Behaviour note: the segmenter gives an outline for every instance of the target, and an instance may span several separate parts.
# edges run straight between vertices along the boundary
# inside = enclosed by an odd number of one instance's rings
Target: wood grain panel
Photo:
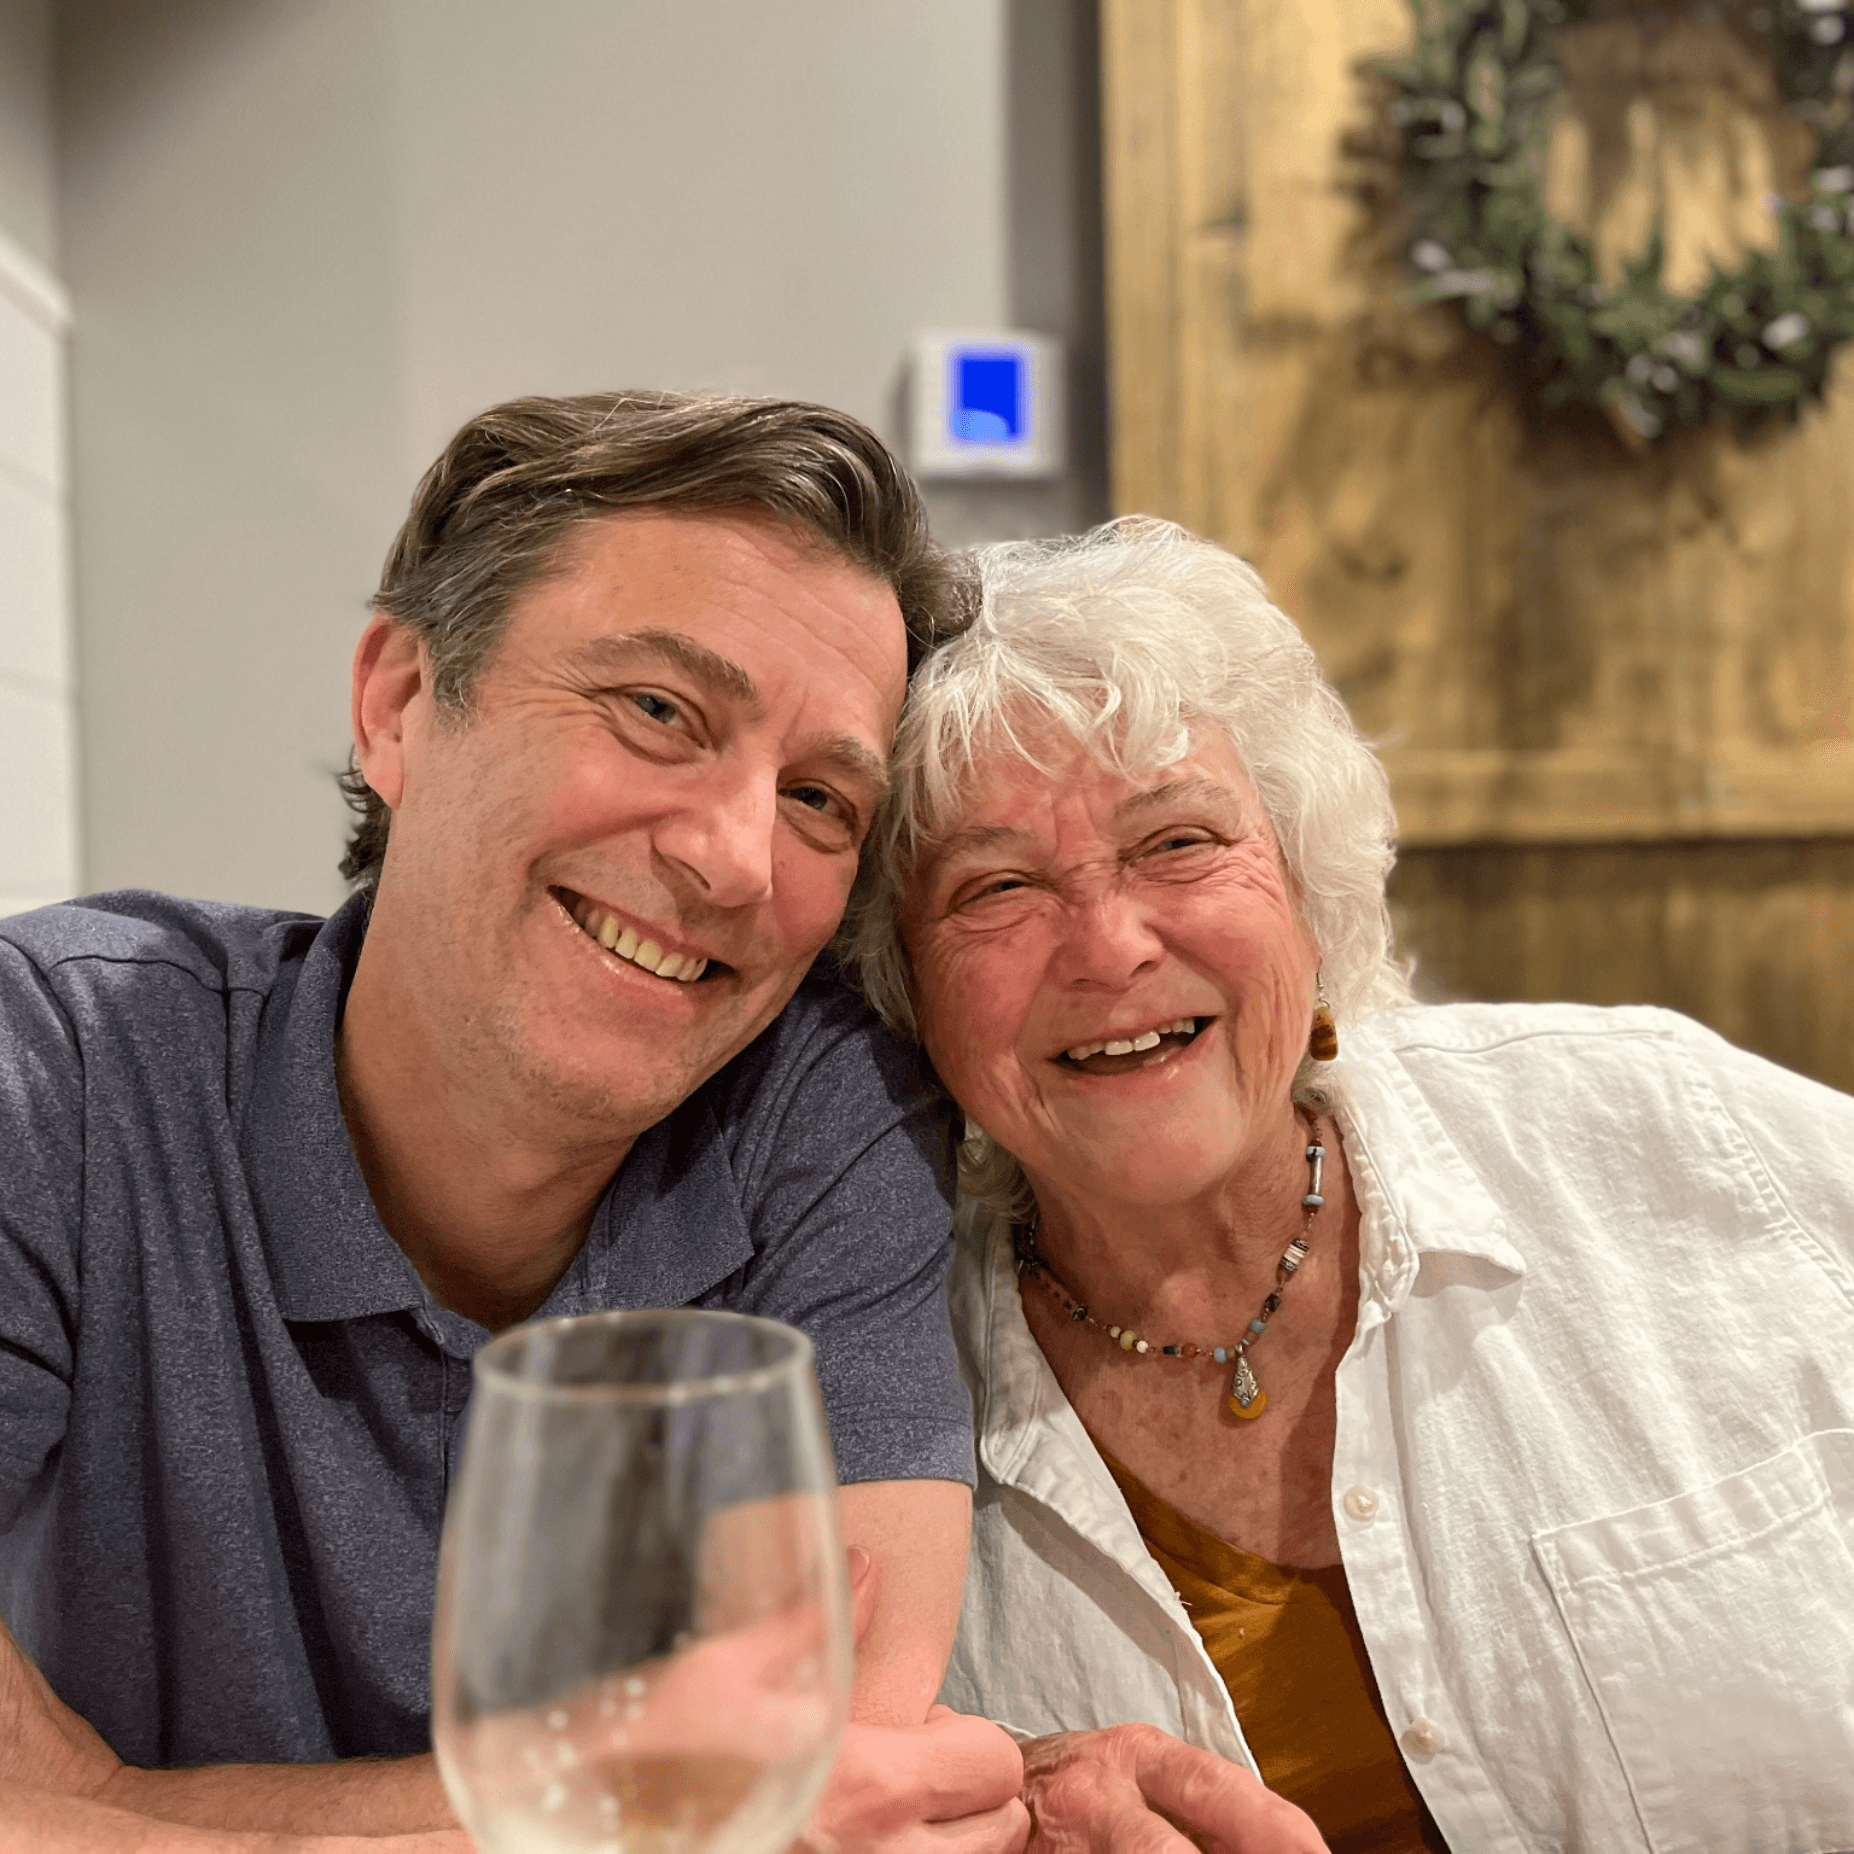
[[[1661,1004],[1702,1019],[1735,1043],[1843,1089],[1854,1089],[1854,991],[1842,977],[1854,938],[1854,841],[1757,840],[1575,848],[1535,846],[1413,851],[1401,859],[1390,889],[1400,944],[1417,949],[1417,992],[1426,999],[1485,998]]]
[[[1104,17],[1116,498],[1121,508],[1167,514],[1251,557],[1310,636],[1365,730],[1385,742],[1407,842],[1854,832],[1854,373],[1842,366],[1828,407],[1753,440],[1700,431],[1636,457],[1601,418],[1528,427],[1485,347],[1444,312],[1411,308],[1400,268],[1377,261],[1341,149],[1368,104],[1357,66],[1408,32],[1404,0],[1107,0]]]
[[[1394,887],[1403,937],[1431,983],[1464,995],[1667,1002],[1838,1086],[1854,1080],[1854,361],[1845,355],[1826,406],[1755,438],[1696,431],[1638,456],[1598,417],[1531,423],[1506,390],[1494,353],[1444,312],[1409,305],[1395,233],[1366,219],[1344,149],[1370,105],[1359,66],[1407,38],[1407,0],[1102,0],[1115,494],[1120,509],[1169,515],[1254,559],[1390,766],[1404,853]]]

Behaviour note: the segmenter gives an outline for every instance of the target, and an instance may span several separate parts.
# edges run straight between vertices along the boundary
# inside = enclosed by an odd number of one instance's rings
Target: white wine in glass
[[[847,1583],[833,1468],[809,1340],[780,1323],[718,1312],[611,1313],[532,1324],[506,1333],[478,1353],[463,1461],[446,1512],[434,1633],[433,1732],[439,1767],[456,1812],[484,1853],[775,1854],[794,1839],[830,1774],[847,1709],[852,1666]]]

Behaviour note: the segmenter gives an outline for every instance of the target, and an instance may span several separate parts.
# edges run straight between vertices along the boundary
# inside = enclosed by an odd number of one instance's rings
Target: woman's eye
[[[1201,832],[1181,832],[1165,834],[1148,842],[1146,853],[1167,853],[1204,847],[1208,840]]]
[[[1004,874],[979,879],[963,886],[957,893],[951,906],[956,909],[1016,892],[1026,887],[1025,877],[1013,874]]]

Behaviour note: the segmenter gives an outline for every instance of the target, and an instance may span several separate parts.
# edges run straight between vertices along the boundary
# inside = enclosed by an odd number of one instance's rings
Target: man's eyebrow
[[[757,707],[760,701],[760,690],[751,675],[736,662],[683,633],[651,629],[600,636],[587,641],[578,653],[582,665],[595,672],[610,672],[632,667],[638,657],[651,657],[679,668],[709,692]]]
[[[1232,809],[1245,810],[1240,795],[1222,781],[1201,777],[1169,781],[1156,787],[1130,795],[1115,807],[1115,817],[1124,817],[1178,803],[1204,802],[1226,813]]]
[[[612,673],[633,667],[639,657],[651,657],[673,664],[711,693],[718,693],[757,710],[762,702],[758,685],[747,671],[731,659],[681,632],[651,629],[603,636],[588,640],[579,653],[582,664],[595,673]],[[816,757],[849,773],[869,786],[878,800],[890,784],[886,760],[867,744],[846,732],[821,739],[812,750]]]
[[[816,757],[834,765],[867,784],[878,801],[886,791],[890,781],[887,762],[864,742],[849,734],[835,734],[824,739],[812,750]]]

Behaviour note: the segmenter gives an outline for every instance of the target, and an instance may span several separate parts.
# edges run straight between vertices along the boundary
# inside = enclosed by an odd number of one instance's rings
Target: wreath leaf
[[[1677,427],[1726,420],[1743,427],[1774,416],[1792,419],[1824,393],[1834,352],[1854,327],[1854,0],[1761,0],[1738,23],[1764,35],[1782,101],[1815,134],[1815,162],[1806,194],[1775,201],[1776,249],[1751,252],[1735,271],[1715,271],[1692,296],[1676,296],[1665,286],[1666,242],[1658,221],[1643,251],[1606,285],[1589,237],[1553,221],[1543,202],[1544,145],[1565,76],[1553,50],[1559,32],[1594,17],[1618,18],[1617,0],[1412,0],[1418,29],[1409,53],[1371,66],[1388,91],[1388,122],[1398,153],[1416,300],[1455,304],[1470,327],[1493,338],[1521,392],[1543,409],[1581,405],[1608,410],[1641,439],[1656,440]]]

